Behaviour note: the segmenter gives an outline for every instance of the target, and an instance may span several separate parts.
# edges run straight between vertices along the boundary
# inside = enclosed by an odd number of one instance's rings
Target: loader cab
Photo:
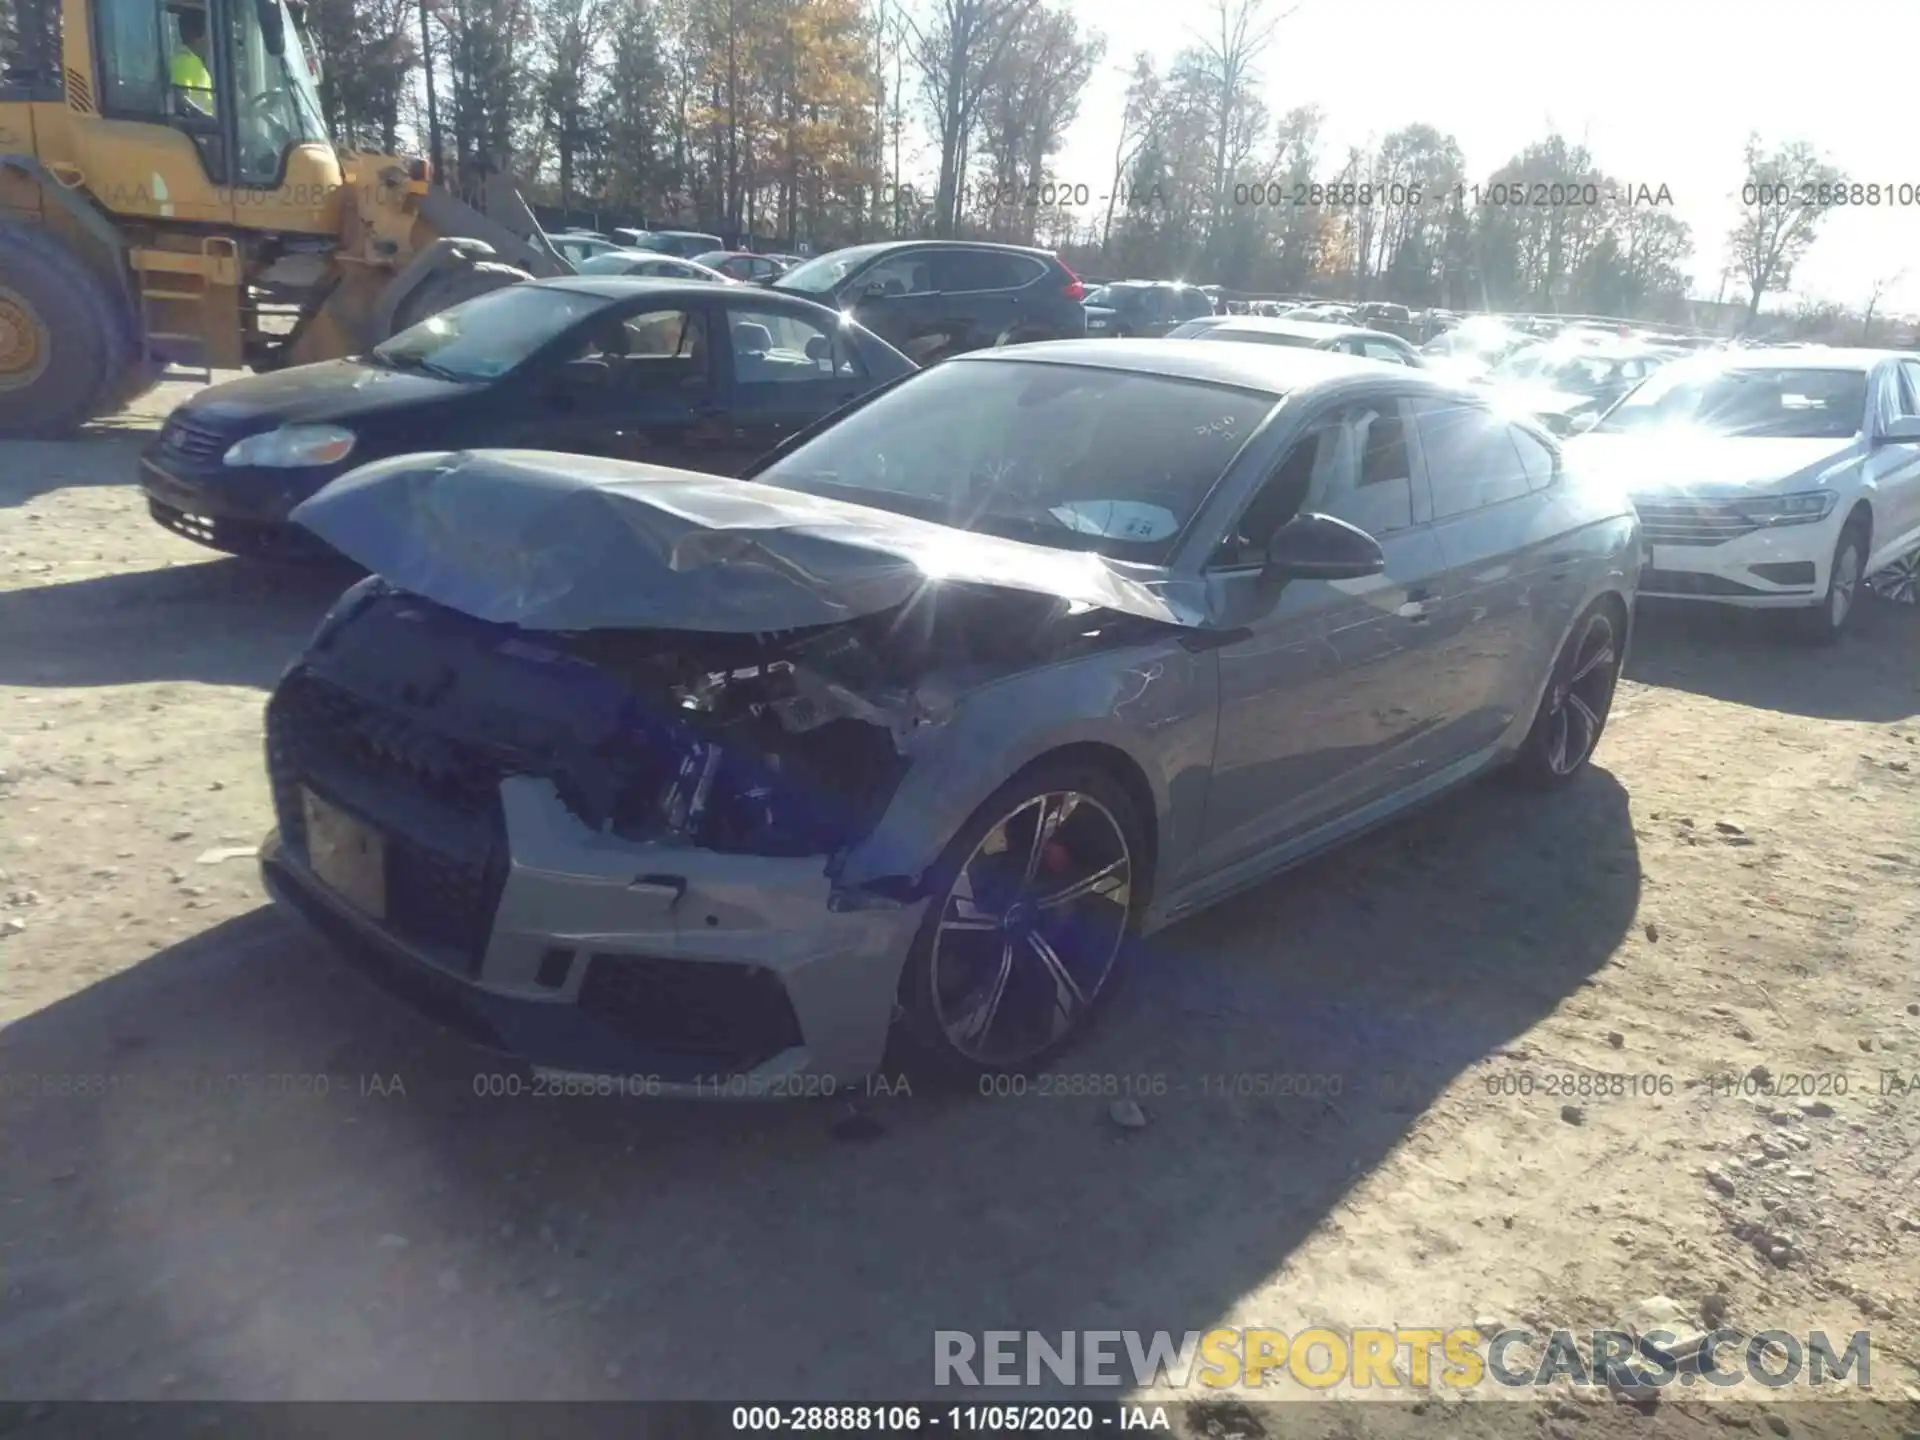
[[[338,185],[338,160],[333,155],[301,23],[284,0],[93,0],[91,25],[101,114],[108,120],[166,127],[190,138],[206,183],[225,195],[214,203],[229,213],[216,216],[166,208],[175,190],[181,203],[192,204],[195,177],[166,174],[169,167],[147,162],[153,173],[125,177],[134,189],[151,178],[169,195],[155,197],[161,213],[185,219],[224,219],[249,228],[276,229],[275,195],[311,170],[332,171],[331,185]],[[322,153],[307,149],[301,175],[289,176],[289,164],[306,147],[322,147]],[[290,197],[295,210],[310,208],[299,195]],[[146,208],[117,204],[105,196],[114,210]],[[284,228],[310,228],[296,222]]]

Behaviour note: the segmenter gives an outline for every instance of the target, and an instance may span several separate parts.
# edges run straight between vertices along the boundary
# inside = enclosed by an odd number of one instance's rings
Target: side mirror
[[[1920,417],[1910,416],[1901,416],[1890,421],[1881,428],[1877,438],[1879,444],[1913,444],[1920,443]]]
[[[886,284],[882,281],[872,281],[856,287],[852,297],[856,302],[882,298],[886,297],[887,293]]]
[[[1570,434],[1580,434],[1592,429],[1598,422],[1602,412],[1594,408],[1580,413],[1572,417],[1568,427]]]
[[[1385,554],[1379,542],[1366,532],[1346,522],[1325,514],[1301,513],[1275,532],[1270,541],[1263,573],[1269,578],[1334,580],[1359,578],[1384,572]]]

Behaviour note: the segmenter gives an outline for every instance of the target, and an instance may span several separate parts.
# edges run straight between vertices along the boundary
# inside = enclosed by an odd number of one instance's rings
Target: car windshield
[[[1550,386],[1564,392],[1592,395],[1616,383],[1621,379],[1623,362],[1621,358],[1569,350],[1562,347],[1538,347],[1510,357],[1494,368],[1495,381],[1513,381]]]
[[[797,265],[780,276],[774,283],[775,288],[810,294],[824,294],[835,290],[848,276],[872,259],[891,248],[887,243],[843,248]]]
[[[468,300],[408,328],[375,348],[373,358],[393,368],[420,370],[454,380],[487,381],[505,375],[568,328],[611,302],[602,296],[543,286],[514,285]]]
[[[1468,323],[1457,326],[1431,341],[1423,348],[1426,353],[1494,360],[1512,351],[1524,338],[1504,326],[1487,326]]]
[[[1864,370],[1837,368],[1739,368],[1701,367],[1682,363],[1664,368],[1629,393],[1593,429],[1601,434],[1671,430],[1730,437],[1846,439],[1858,435],[1864,420],[1868,377]]]
[[[1120,559],[1164,564],[1180,535],[1249,435],[1278,401],[1271,395],[1140,372],[1007,359],[955,361],[923,372],[849,414],[754,477],[765,484],[846,500],[947,525],[1064,549],[1092,550]]]

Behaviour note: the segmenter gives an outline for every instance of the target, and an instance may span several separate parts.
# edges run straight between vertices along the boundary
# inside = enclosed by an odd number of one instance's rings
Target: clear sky
[[[1302,0],[1278,28],[1260,67],[1263,99],[1275,114],[1311,102],[1324,111],[1323,150],[1332,157],[1411,122],[1428,122],[1459,140],[1471,175],[1483,178],[1522,147],[1554,129],[1587,146],[1600,168],[1632,185],[1668,186],[1676,213],[1694,228],[1696,293],[1714,297],[1740,185],[1743,141],[1755,129],[1769,142],[1806,138],[1854,178],[1907,187],[1912,204],[1833,212],[1794,278],[1793,292],[1860,306],[1876,278],[1906,274],[1886,291],[1882,311],[1920,312],[1920,129],[1914,77],[1920,69],[1920,0],[1606,0]],[[1164,63],[1213,19],[1211,0],[1067,0],[1086,25],[1107,35],[1108,52],[1056,165],[1055,178],[1105,193],[1130,56],[1144,49]],[[1266,0],[1268,15],[1282,14],[1296,0]]]

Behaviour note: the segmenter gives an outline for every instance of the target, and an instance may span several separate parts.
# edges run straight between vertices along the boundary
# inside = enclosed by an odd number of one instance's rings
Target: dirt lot
[[[1062,1069],[1165,1079],[1140,1128],[1119,1127],[1102,1097],[878,1101],[879,1134],[853,1140],[835,1108],[478,1098],[474,1081],[503,1068],[395,1010],[267,911],[246,848],[271,824],[258,725],[263,695],[338,586],[256,572],[159,532],[130,484],[136,445],[177,392],[138,415],[71,444],[0,446],[0,1175],[0,1395],[11,1398],[880,1397],[930,1394],[934,1330],[1466,1325],[1605,1326],[1657,1293],[1746,1331],[1871,1331],[1875,1425],[1920,1425],[1920,1100],[1885,1077],[1920,1078],[1920,978],[1915,975],[1920,615],[1875,603],[1848,645],[1823,655],[1715,617],[1647,617],[1595,772],[1548,801],[1488,784],[1163,936],[1107,1027]],[[1641,1416],[1601,1393],[1529,1415],[1553,1434],[1610,1435]],[[1742,1414],[1678,1390],[1658,1406],[1664,1434],[1719,1433]],[[1793,1434],[1864,1434],[1862,1414],[1805,1406],[1783,1421]],[[1341,1076],[1332,1103],[1260,1093],[1278,1073]],[[1410,1420],[1418,1434],[1464,1434],[1452,1396]],[[1729,1094],[1757,1067],[1820,1095]],[[1552,1094],[1580,1076],[1622,1076],[1630,1094]],[[1221,1435],[1274,1424],[1216,1410],[1197,1419]]]

